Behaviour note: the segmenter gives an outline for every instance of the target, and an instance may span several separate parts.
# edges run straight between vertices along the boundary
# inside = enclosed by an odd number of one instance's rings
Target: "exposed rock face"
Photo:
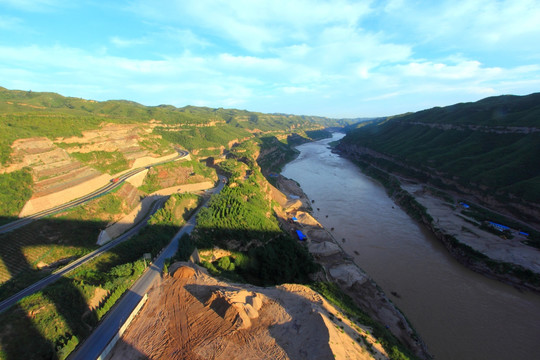
[[[441,213],[429,198],[423,189],[423,185],[402,185],[395,176],[390,175],[397,185],[400,191],[394,191],[393,199],[399,204],[404,200],[407,205],[406,212],[418,215],[417,220],[428,228],[444,245],[452,256],[462,264],[472,270],[484,275],[517,287],[534,291],[540,291],[538,270],[540,266],[536,254],[537,250],[519,242],[509,242],[485,232],[480,229],[475,229],[472,233],[462,230],[472,225],[462,220],[467,217],[461,215],[448,221],[448,209]],[[437,178],[446,184],[452,184],[458,192],[449,192],[458,199],[474,198],[474,202],[488,204],[490,209],[506,214],[513,219],[516,214],[508,213],[509,209],[515,209],[514,204],[509,203],[501,204],[492,196],[483,192],[475,191],[474,184],[469,188],[465,188],[454,180],[446,178],[439,174],[434,174],[431,178]],[[341,153],[349,158],[369,163],[369,158],[362,156],[368,153],[377,157],[384,157],[371,150],[356,145],[340,144]],[[526,218],[532,217],[536,220],[527,224],[534,228],[540,218],[540,204],[535,204],[530,206],[521,206],[522,214],[527,213]],[[409,201],[405,198],[412,196],[415,201]],[[402,163],[397,163],[401,166],[406,166]],[[419,169],[412,169],[419,173]],[[432,216],[437,218],[436,223]],[[473,218],[468,220],[474,222]]]
[[[193,268],[186,266],[180,266],[176,271],[172,272],[171,272],[173,277],[177,279],[190,279],[194,277],[195,275],[195,271]]]
[[[357,287],[363,285],[367,280],[368,282],[368,277],[366,273],[362,271],[354,264],[346,263],[334,266],[329,269],[330,275],[345,287],[350,288]]]
[[[259,310],[261,309],[263,302],[263,295],[255,292],[249,292],[245,290],[233,291],[218,290],[212,294],[211,298],[207,301],[206,305],[221,315],[221,313],[223,318],[235,323],[238,329],[247,329],[251,327],[251,319],[255,319],[259,317]]]
[[[119,124],[103,123],[100,129],[96,130],[83,131],[83,137],[58,138],[54,142],[72,145],[66,148],[69,153],[74,152],[86,153],[96,151],[104,151],[108,152],[117,151],[122,152],[126,159],[131,160],[150,155],[150,152],[140,146],[140,142],[143,138],[156,137],[156,135],[148,135],[152,131],[151,127],[145,126],[138,124]]]
[[[309,246],[309,250],[313,255],[320,256],[325,256],[323,257],[329,256],[340,253],[342,251],[341,250],[337,244],[327,241],[325,241],[321,243],[310,243]],[[332,276],[334,276],[333,273]]]

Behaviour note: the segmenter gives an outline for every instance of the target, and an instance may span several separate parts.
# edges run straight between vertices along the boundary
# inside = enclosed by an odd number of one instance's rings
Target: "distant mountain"
[[[497,208],[530,216],[540,213],[540,92],[525,96],[507,95],[487,98],[473,103],[462,103],[445,107],[439,107],[354,125],[342,141],[339,148],[350,155],[392,172],[402,174],[446,189],[473,195]]]
[[[155,134],[162,136],[165,140],[191,150],[222,146],[235,139],[291,132],[298,132],[305,136],[304,130],[316,130],[328,127],[341,127],[354,122],[350,120],[340,120],[311,116],[283,115],[267,114],[243,110],[187,106],[180,109],[170,105],[148,106],[125,100],[97,101],[63,96],[55,93],[11,90],[0,87],[0,165],[9,163],[12,151],[11,146],[16,139],[44,136],[52,140],[59,137],[81,135],[81,131],[98,129],[103,122],[127,124],[156,122],[160,125],[153,129]]]

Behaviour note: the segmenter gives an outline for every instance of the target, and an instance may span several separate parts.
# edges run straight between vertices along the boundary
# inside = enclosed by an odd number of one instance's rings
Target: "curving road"
[[[166,200],[166,197],[155,202],[146,216],[138,223],[128,231],[112,241],[109,242],[98,249],[74,261],[44,278],[22,290],[4,301],[0,302],[0,314],[22,299],[40,290],[54,282],[64,275],[68,273],[112,248],[136,234],[140,229],[146,225],[148,220],[163,204]]]
[[[42,211],[27,217],[11,222],[0,227],[0,234],[12,231],[28,224],[36,220],[56,213],[61,212],[73,207],[80,205],[103,195],[122,185],[127,179],[153,166],[161,165],[169,162],[181,160],[190,154],[184,150],[178,150],[179,154],[177,157],[169,160],[156,163],[149,166],[139,168],[128,171],[128,172],[117,177],[118,181],[112,182],[101,188],[80,198],[47,210]]]
[[[96,359],[100,356],[111,340],[118,332],[121,327],[145,294],[149,290],[153,283],[161,274],[165,260],[174,256],[178,249],[178,240],[185,234],[191,233],[196,224],[196,217],[201,208],[207,206],[208,201],[195,212],[173,238],[167,247],[163,250],[159,256],[103,319],[99,325],[85,341],[78,347],[76,351],[69,356],[69,360],[77,360]],[[213,190],[213,194],[218,193],[222,190],[227,179],[221,175],[218,186]]]

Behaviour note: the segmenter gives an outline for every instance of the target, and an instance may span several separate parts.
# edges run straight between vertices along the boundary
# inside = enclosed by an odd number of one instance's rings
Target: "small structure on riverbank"
[[[490,221],[488,221],[489,225],[490,225],[497,230],[502,231],[500,232],[506,231],[510,231],[511,229],[510,227],[500,224]]]
[[[298,230],[296,230],[297,235],[299,240],[301,241],[305,241],[307,238],[307,237],[302,231]]]
[[[471,208],[470,207],[467,203],[461,202],[459,203],[463,208],[467,209]]]

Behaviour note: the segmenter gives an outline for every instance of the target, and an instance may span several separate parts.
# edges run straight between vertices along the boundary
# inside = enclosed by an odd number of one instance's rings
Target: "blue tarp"
[[[497,229],[497,230],[501,231],[508,230],[512,230],[507,226],[505,226],[501,224],[496,223],[489,221],[490,225]]]
[[[307,239],[306,235],[303,234],[300,230],[296,230],[297,235],[300,241],[305,241],[303,240]]]
[[[295,222],[299,221],[298,220],[296,217],[292,217],[292,220]]]

